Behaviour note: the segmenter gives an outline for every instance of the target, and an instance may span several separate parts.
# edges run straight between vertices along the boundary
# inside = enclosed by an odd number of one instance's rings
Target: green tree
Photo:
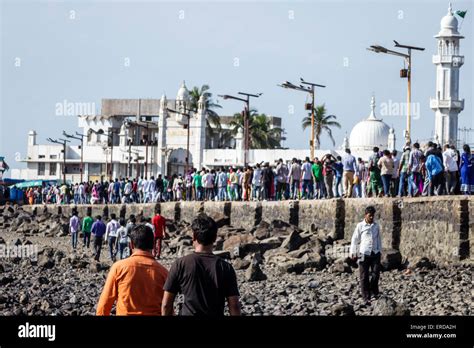
[[[335,146],[335,141],[333,137],[331,127],[341,128],[341,125],[336,121],[337,117],[334,115],[326,115],[327,111],[324,104],[314,107],[314,128],[315,146],[315,150],[320,148],[322,134],[325,133],[329,136],[334,146]],[[303,118],[302,122],[302,126],[303,130],[311,126],[311,115]]]
[[[216,131],[221,131],[220,117],[214,109],[222,108],[222,106],[213,101],[212,94],[209,90],[210,89],[209,85],[203,84],[200,88],[196,86],[189,92],[190,98],[190,109],[195,112],[198,110],[198,103],[201,96],[204,95],[206,102],[207,117],[206,120],[207,126],[207,130],[211,136],[215,134]]]
[[[264,114],[258,114],[257,109],[250,109],[249,122],[250,142],[249,147],[255,149],[272,149],[281,147],[280,142],[283,131],[280,127],[272,127],[270,118],[269,118]],[[239,129],[241,129],[243,133],[244,126],[242,113],[235,113],[233,119],[230,123],[231,129],[234,136],[238,133]]]

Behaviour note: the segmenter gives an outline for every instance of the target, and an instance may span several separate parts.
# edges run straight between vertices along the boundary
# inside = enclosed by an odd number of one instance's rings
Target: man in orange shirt
[[[155,238],[153,250],[153,256],[158,259],[160,258],[161,253],[162,241],[166,234],[165,230],[166,222],[165,218],[162,216],[157,212],[155,216],[154,217],[153,216],[152,223],[154,227],[154,236]]]
[[[152,229],[148,226],[144,225],[138,225],[133,230],[131,236],[131,244],[133,251],[131,257],[114,263],[109,273],[102,293],[98,302],[96,314],[109,316],[113,305],[117,300],[116,315],[161,315],[161,306],[164,293],[163,287],[168,275],[168,271],[154,259],[152,252],[154,241],[154,237]]]

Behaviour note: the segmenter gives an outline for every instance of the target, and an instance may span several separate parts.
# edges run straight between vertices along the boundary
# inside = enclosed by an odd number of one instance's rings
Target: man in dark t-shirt
[[[181,292],[184,296],[184,303],[179,314],[184,315],[224,316],[225,299],[227,299],[230,315],[240,315],[239,293],[237,283],[236,275],[232,265],[212,253],[214,243],[217,236],[217,225],[213,219],[204,214],[200,214],[192,223],[194,252],[177,260],[172,266],[164,287],[165,292],[162,304],[162,315],[173,315],[173,304],[176,295]]]

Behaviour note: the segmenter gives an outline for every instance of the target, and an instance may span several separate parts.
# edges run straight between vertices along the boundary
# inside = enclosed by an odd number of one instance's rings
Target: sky
[[[336,147],[340,146],[355,124],[370,115],[370,96],[375,95],[377,105],[376,114],[395,129],[398,146],[402,143],[406,115],[392,112],[381,116],[381,106],[401,105],[406,102],[406,79],[399,78],[399,71],[403,66],[403,60],[398,57],[370,52],[366,48],[376,43],[393,49],[393,39],[405,44],[424,47],[426,51],[413,53],[412,101],[420,112],[412,121],[412,139],[424,140],[432,137],[434,129],[434,113],[429,107],[429,99],[435,95],[435,68],[431,60],[437,46],[434,36],[440,31],[440,19],[447,13],[448,1],[426,0],[396,1],[360,1],[356,0],[308,1],[42,1],[0,0],[1,37],[0,55],[0,153],[12,168],[24,167],[16,159],[25,157],[28,130],[36,130],[38,143],[45,143],[48,137],[59,138],[63,130],[70,132],[80,131],[74,114],[57,114],[58,105],[66,103],[89,103],[99,112],[101,98],[160,98],[163,93],[173,100],[183,79],[189,88],[208,84],[214,94],[235,94],[239,91],[264,94],[250,105],[262,113],[281,117],[286,133],[285,148],[309,148],[309,130],[302,131],[301,120],[306,114],[304,103],[310,101],[305,93],[280,88],[276,85],[285,81],[298,82],[300,77],[328,87],[316,90],[316,104],[325,104],[329,114],[336,115],[342,127],[333,131]],[[469,10],[460,30],[465,37],[461,42],[461,54],[465,56],[465,63],[460,72],[460,97],[465,99],[465,108],[459,118],[459,127],[474,128],[473,106],[473,1],[453,1],[453,10]],[[242,110],[241,102],[218,99],[221,115],[231,115]],[[321,149],[333,148],[330,139],[323,135]]]

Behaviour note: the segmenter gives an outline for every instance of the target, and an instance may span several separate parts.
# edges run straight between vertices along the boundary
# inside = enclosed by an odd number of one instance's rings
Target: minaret
[[[438,41],[437,54],[433,56],[433,63],[436,67],[436,96],[430,100],[430,107],[435,113],[435,132],[434,138],[442,145],[447,143],[455,145],[457,141],[458,117],[459,113],[464,109],[464,99],[459,99],[459,70],[464,62],[464,56],[459,55],[459,49],[460,39],[464,38],[458,31],[458,22],[453,13],[450,2],[447,15],[442,18],[441,23],[441,30],[435,37]]]

